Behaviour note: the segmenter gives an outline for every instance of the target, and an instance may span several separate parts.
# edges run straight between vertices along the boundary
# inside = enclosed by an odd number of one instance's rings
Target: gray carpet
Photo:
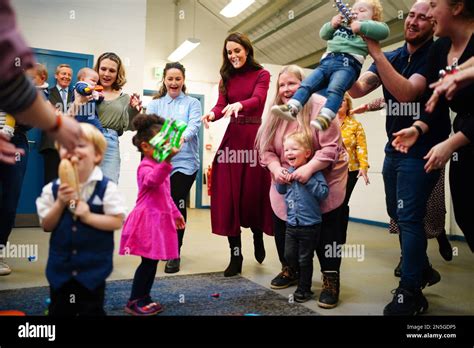
[[[310,316],[317,315],[317,313],[298,303],[289,303],[288,298],[240,276],[225,278],[221,272],[156,278],[151,294],[153,299],[160,302],[166,308],[159,316],[290,316]],[[49,287],[35,287],[0,291],[0,310],[20,310],[29,315],[43,315],[47,307],[46,301],[49,297]],[[108,315],[126,315],[123,309],[130,295],[132,280],[108,281],[106,291],[105,309]],[[218,294],[218,298],[211,296]]]

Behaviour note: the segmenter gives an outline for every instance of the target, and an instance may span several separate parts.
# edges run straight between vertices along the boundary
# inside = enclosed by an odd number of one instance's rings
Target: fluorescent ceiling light
[[[228,18],[236,17],[238,15],[250,6],[256,1],[254,0],[231,0],[231,2],[219,13],[222,15]]]
[[[168,58],[169,61],[173,62],[177,62],[184,58],[187,55],[197,47],[201,43],[199,39],[191,38],[192,39],[188,39],[181,44]]]

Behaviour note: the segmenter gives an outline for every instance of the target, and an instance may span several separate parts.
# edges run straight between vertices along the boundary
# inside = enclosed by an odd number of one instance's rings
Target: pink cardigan
[[[314,157],[307,163],[312,165],[318,162],[330,162],[330,165],[322,171],[325,177],[329,187],[329,196],[322,202],[321,207],[322,213],[327,213],[337,208],[343,203],[345,196],[348,172],[348,157],[343,145],[339,122],[337,118],[332,121],[330,127],[325,132],[313,132],[313,144],[316,151]],[[297,130],[298,126],[298,122],[290,122],[284,121],[278,130],[277,129],[273,143],[269,150],[262,155],[261,162],[263,166],[268,167],[272,164],[277,164],[288,169],[289,165],[284,157],[282,140],[287,135]],[[270,198],[273,211],[279,218],[286,221],[286,204],[283,196],[276,191],[274,179],[272,174],[272,184],[270,190]],[[315,93],[307,103],[312,103],[312,118],[315,118],[325,103],[325,98]]]

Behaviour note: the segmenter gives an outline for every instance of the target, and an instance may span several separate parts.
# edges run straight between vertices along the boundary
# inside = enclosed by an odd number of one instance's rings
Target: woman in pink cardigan
[[[314,158],[294,172],[294,179],[302,183],[306,183],[314,172],[322,171],[329,186],[329,197],[321,203],[322,219],[320,242],[315,247],[323,276],[323,288],[318,301],[319,306],[325,308],[333,308],[337,305],[339,297],[339,274],[341,259],[334,250],[330,256],[327,252],[328,248],[345,244],[346,235],[340,227],[340,219],[343,200],[344,201],[348,167],[347,154],[343,146],[339,123],[334,121],[325,132],[318,132],[310,127],[310,121],[316,117],[325,103],[325,97],[314,94],[308,103],[298,115],[297,121],[291,122],[280,119],[270,112],[259,130],[256,140],[256,144],[260,154],[262,165],[269,169],[272,175],[272,185],[270,189],[270,197],[273,213],[275,239],[279,258],[282,264],[282,272],[270,282],[273,289],[282,289],[295,284],[298,278],[296,274],[297,270],[290,269],[284,257],[286,220],[286,207],[284,196],[279,194],[275,188],[275,183],[287,183],[285,178],[286,170],[289,166],[284,156],[283,145],[283,140],[285,136],[297,130],[305,133],[313,140]],[[277,81],[277,94],[273,105],[285,104],[295,93],[304,77],[303,71],[300,67],[292,65],[282,68]]]

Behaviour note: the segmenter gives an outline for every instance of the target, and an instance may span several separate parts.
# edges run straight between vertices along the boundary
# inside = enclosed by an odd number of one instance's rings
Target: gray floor
[[[306,306],[323,315],[381,315],[383,308],[391,299],[391,290],[398,286],[398,278],[393,277],[393,269],[399,261],[399,250],[397,237],[388,233],[385,229],[361,224],[349,223],[348,244],[364,247],[363,260],[352,257],[343,259],[341,274],[341,302],[337,308],[330,310],[320,309],[314,300],[307,302]],[[445,262],[438,253],[438,244],[432,239],[429,243],[429,254],[432,264],[442,275],[441,282],[423,291],[430,304],[428,315],[474,315],[474,296],[472,290],[474,286],[474,257],[464,242],[452,242],[458,253],[452,262]],[[188,224],[182,254],[182,268],[180,274],[192,274],[221,271],[227,266],[229,258],[226,238],[210,234],[210,219],[208,210],[196,210],[190,209],[188,215]],[[13,230],[10,240],[11,244],[38,244],[38,259],[35,263],[22,258],[11,258],[7,260],[13,270],[12,275],[0,277],[0,290],[47,285],[44,272],[48,249],[49,234],[42,232],[38,227]],[[253,257],[253,249],[252,236],[250,230],[243,230],[243,253],[244,257],[243,276],[268,288],[271,280],[279,271],[280,267],[273,238],[265,237],[267,256],[263,264],[259,265]],[[139,257],[129,256],[118,256],[117,251],[114,260],[114,271],[110,279],[131,279],[139,262]],[[313,281],[313,290],[318,296],[321,286],[321,277],[316,257]],[[286,296],[291,295],[295,288],[277,291]],[[157,275],[164,276],[164,264],[160,263]],[[118,245],[120,235],[118,231],[115,236]]]

